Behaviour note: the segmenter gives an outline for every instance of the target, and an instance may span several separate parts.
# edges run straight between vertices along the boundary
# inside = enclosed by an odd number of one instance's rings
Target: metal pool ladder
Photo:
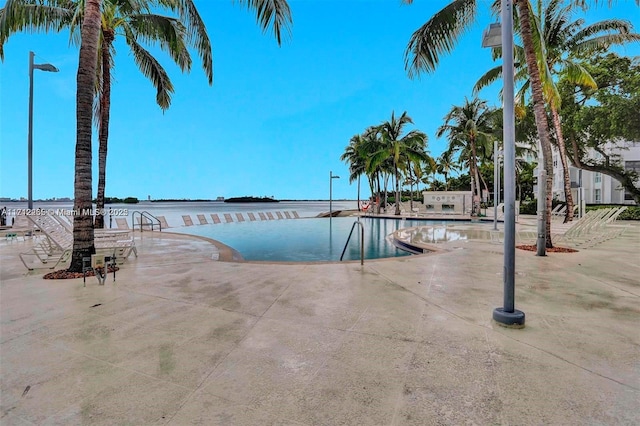
[[[340,259],[340,261],[342,261],[348,245],[351,237],[356,226],[356,225],[360,225],[361,234],[360,245],[360,255],[361,265],[365,264],[364,263],[364,225],[358,220],[353,223],[353,224],[347,240],[343,249]]]

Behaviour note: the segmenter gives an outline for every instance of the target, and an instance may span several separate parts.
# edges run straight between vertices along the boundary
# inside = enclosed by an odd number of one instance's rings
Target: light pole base
[[[512,328],[524,328],[525,324],[525,316],[524,312],[517,310],[512,311],[514,312],[505,312],[503,307],[494,309],[493,314],[493,320],[499,325]]]

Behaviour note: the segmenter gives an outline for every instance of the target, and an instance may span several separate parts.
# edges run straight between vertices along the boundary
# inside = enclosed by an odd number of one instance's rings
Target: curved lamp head
[[[43,71],[52,72],[59,72],[59,69],[53,65],[48,63],[46,64],[34,64],[33,67],[34,69],[38,69]]]

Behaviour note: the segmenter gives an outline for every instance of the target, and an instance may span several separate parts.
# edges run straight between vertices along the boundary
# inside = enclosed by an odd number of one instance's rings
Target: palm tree
[[[189,44],[197,49],[200,55],[204,59],[203,68],[211,85],[213,81],[211,46],[203,23],[199,18],[190,26],[199,30],[189,33],[181,20],[151,13],[144,4],[134,3],[127,0],[107,0],[102,11],[101,44],[99,53],[101,60],[100,75],[101,85],[98,89],[98,98],[96,104],[99,133],[99,167],[96,206],[98,212],[104,211],[106,176],[106,166],[110,112],[111,72],[114,63],[115,49],[114,42],[116,35],[122,35],[130,48],[135,61],[141,71],[152,83],[157,90],[156,101],[162,110],[166,110],[170,105],[173,86],[165,70],[160,64],[138,41],[144,40],[152,44],[156,44],[169,55],[183,72],[190,70],[192,60],[186,45]],[[104,215],[96,214],[95,228],[104,228]]]
[[[379,164],[389,159],[392,160],[395,185],[395,215],[400,215],[400,203],[401,199],[400,188],[400,170],[403,164],[407,164],[408,161],[426,159],[425,147],[427,138],[426,134],[416,130],[412,130],[403,136],[405,125],[414,123],[405,111],[397,120],[393,111],[390,120],[383,123],[377,128],[382,138],[383,146],[378,152],[373,155],[372,160],[372,164]]]
[[[461,35],[475,22],[477,11],[477,0],[452,0],[447,6],[437,13],[421,27],[413,33],[405,52],[405,67],[410,77],[414,77],[422,71],[431,72],[435,71],[441,54],[451,52]],[[520,32],[525,50],[526,62],[530,77],[533,96],[534,114],[545,165],[545,170],[552,170],[552,165],[550,137],[543,96],[540,74],[536,61],[528,0],[514,0],[520,20]],[[547,213],[546,246],[552,248],[551,235],[551,219],[550,215],[552,198],[552,183],[551,176],[547,174],[546,185],[547,190],[546,209]],[[500,0],[495,0],[494,9],[500,4]],[[414,0],[402,0],[406,3],[412,3]]]
[[[445,179],[445,191],[448,191],[448,178],[450,173],[454,171],[458,170],[458,164],[453,158],[452,151],[446,150],[436,159],[436,167],[437,173],[442,174]]]
[[[80,213],[74,216],[73,231],[73,250],[69,272],[82,272],[83,266],[83,258],[95,253],[93,220],[91,212],[92,206],[92,117],[92,109],[98,54],[98,48],[101,18],[100,13],[101,0],[86,0],[84,12],[85,18],[81,27],[82,39],[80,47],[77,81],[76,111],[77,119],[77,129],[75,159],[74,212]]]
[[[481,179],[478,167],[478,148],[493,140],[492,131],[493,110],[488,108],[486,102],[475,98],[470,101],[465,98],[464,106],[453,106],[449,112],[444,118],[445,123],[437,129],[436,136],[441,137],[445,134],[449,143],[447,150],[449,156],[457,152],[461,162],[468,165],[471,182],[471,189],[474,200],[472,214],[475,215],[479,213],[479,201],[481,197],[481,191],[480,187]]]
[[[110,102],[110,72],[113,65],[113,42],[117,30],[121,28],[127,43],[131,48],[136,63],[157,89],[156,100],[163,110],[169,107],[173,86],[161,65],[138,43],[138,39],[160,46],[183,71],[190,69],[191,61],[186,45],[191,44],[199,52],[210,85],[213,81],[211,45],[203,22],[192,0],[106,0],[101,15],[100,67],[93,67],[102,84],[97,86],[99,99],[96,105],[100,144],[99,151],[99,182],[97,206],[99,210],[103,209]],[[83,0],[7,0],[4,8],[0,9],[0,59],[3,59],[3,45],[11,34],[22,30],[33,31],[61,30],[69,26],[72,31],[72,41],[81,44],[83,32],[79,35],[77,29],[84,19]],[[258,23],[265,32],[271,27],[280,45],[283,31],[290,32],[291,14],[286,0],[238,0],[248,8],[255,10]],[[178,13],[179,19],[166,17],[150,13],[160,7]],[[72,269],[82,268],[81,263],[72,261]],[[103,221],[103,216],[97,215],[97,226]],[[91,247],[93,247],[93,231],[91,237]],[[98,2],[99,12],[103,2]],[[73,258],[77,258],[75,247]]]
[[[348,164],[350,173],[349,178],[349,182],[351,183],[357,180],[358,189],[357,190],[357,202],[359,212],[360,210],[360,179],[362,175],[366,173],[366,153],[364,149],[365,145],[365,138],[361,135],[354,135],[350,140],[349,144],[346,148],[340,159]]]
[[[109,128],[111,81],[111,72],[114,62],[115,48],[113,43],[117,34],[123,36],[140,70],[152,83],[157,90],[156,101],[163,111],[170,106],[173,86],[164,68],[138,41],[158,46],[167,53],[183,72],[190,70],[192,61],[187,46],[195,48],[202,60],[202,64],[210,86],[213,82],[213,71],[211,45],[203,22],[192,0],[149,0],[143,1],[121,0],[105,0],[102,11],[101,40],[99,53],[101,65],[97,68],[99,84],[97,88],[96,119],[99,129],[99,167],[96,203],[98,212],[103,212],[106,180],[106,164]],[[83,18],[82,0],[51,0],[44,2],[37,0],[9,0],[0,13],[0,58],[2,54],[2,46],[10,34],[22,30],[60,30],[70,27],[72,35],[71,40],[76,43],[80,40],[77,29]],[[280,45],[282,29],[288,31],[291,20],[290,12],[286,1],[243,0],[239,2],[256,11],[258,21],[265,32],[271,25]],[[159,9],[171,11],[179,15],[178,19],[153,13]],[[96,228],[104,227],[104,215],[96,215]]]
[[[560,97],[553,78],[554,74],[563,75],[567,81],[578,85],[596,88],[592,75],[574,58],[606,50],[611,46],[640,40],[640,35],[632,33],[632,25],[627,21],[616,19],[601,21],[584,27],[584,19],[572,20],[575,3],[566,5],[560,0],[548,0],[545,5],[538,1],[536,14],[533,19],[535,38],[538,42],[536,50],[541,68],[544,88],[543,92],[551,113],[558,150],[563,169],[564,190],[567,207],[565,222],[573,220],[573,202],[569,169],[559,113],[560,105]],[[526,91],[530,88],[530,84],[523,59],[523,48],[516,45],[516,57],[522,60],[516,63],[516,77],[524,81],[516,98],[523,105],[519,108],[522,112]],[[501,77],[501,67],[496,67],[480,78],[473,89],[477,91]]]

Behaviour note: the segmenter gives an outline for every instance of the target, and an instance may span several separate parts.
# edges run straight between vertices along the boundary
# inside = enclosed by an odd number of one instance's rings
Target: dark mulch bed
[[[86,274],[79,272],[69,272],[66,270],[60,270],[48,273],[43,276],[43,279],[68,279],[83,278],[83,276],[91,277],[95,276],[95,272],[92,270],[87,271]],[[111,273],[115,271],[119,270],[119,267],[109,267],[108,272]]]
[[[546,252],[560,253],[574,253],[579,251],[571,248],[555,246],[552,248],[548,248],[547,247]],[[536,252],[537,251],[537,247],[534,243],[530,245],[517,245],[516,248],[523,250]]]

